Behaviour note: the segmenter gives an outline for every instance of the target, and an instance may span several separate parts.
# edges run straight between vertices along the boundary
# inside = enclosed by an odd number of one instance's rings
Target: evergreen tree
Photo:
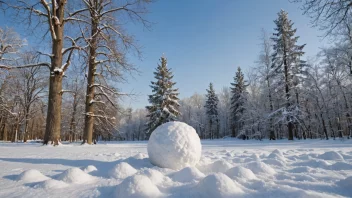
[[[245,109],[244,105],[246,101],[246,97],[247,93],[246,88],[247,87],[246,83],[244,79],[244,75],[242,72],[240,67],[238,67],[236,74],[234,78],[234,83],[231,83],[232,87],[231,88],[232,95],[231,100],[232,130],[232,137],[236,137],[238,134],[242,129],[244,124],[242,120],[241,120]]]
[[[209,138],[212,139],[213,139],[215,135],[218,139],[219,137],[219,121],[218,106],[219,100],[216,94],[212,83],[210,83],[209,87],[210,88],[205,91],[207,91],[206,98],[207,98],[205,106],[206,110],[206,113],[208,118]],[[214,128],[215,126],[215,130]]]
[[[179,108],[178,89],[172,88],[176,83],[172,81],[173,76],[171,70],[167,68],[167,60],[164,56],[160,58],[160,63],[156,69],[154,73],[156,81],[155,82],[151,82],[151,86],[153,94],[149,96],[149,103],[152,105],[145,107],[148,111],[148,115],[149,121],[147,124],[147,132],[149,135],[159,126],[167,122],[174,121],[178,119],[176,118],[180,115]]]
[[[285,116],[285,120],[287,124],[288,132],[288,139],[293,141],[293,136],[294,124],[297,120],[298,112],[298,93],[296,88],[298,84],[297,80],[298,78],[298,74],[303,63],[299,58],[304,54],[303,49],[305,45],[298,45],[296,44],[299,38],[299,37],[295,35],[297,29],[293,29],[293,22],[288,19],[288,13],[282,10],[278,14],[278,18],[274,21],[276,25],[274,36],[272,39],[274,44],[273,47],[274,52],[272,55],[272,66],[275,71],[280,75],[278,80],[283,83],[277,83],[284,85],[284,91],[285,105],[281,111],[283,116]]]

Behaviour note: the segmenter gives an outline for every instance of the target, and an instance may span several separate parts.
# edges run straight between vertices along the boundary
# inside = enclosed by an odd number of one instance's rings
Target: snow
[[[253,172],[249,169],[245,168],[241,166],[237,166],[230,169],[225,172],[226,175],[233,179],[241,178],[242,179],[252,180],[257,179],[257,178]]]
[[[119,198],[126,197],[136,198],[159,197],[161,196],[161,193],[157,187],[152,182],[149,178],[143,175],[136,175],[128,178],[118,185],[115,193],[115,197]]]
[[[43,181],[49,179],[49,178],[44,175],[39,171],[34,169],[30,169],[23,172],[17,177],[17,181],[32,182],[38,182]]]
[[[34,186],[34,188],[42,188],[47,190],[52,189],[58,189],[68,187],[68,184],[62,181],[51,179],[41,182]]]
[[[49,197],[57,198],[68,197],[161,197],[179,198],[236,197],[260,198],[303,197],[307,198],[352,197],[352,140],[318,140],[296,141],[291,142],[286,140],[274,141],[265,140],[261,141],[250,140],[246,141],[229,139],[225,140],[202,141],[202,153],[200,161],[195,165],[176,170],[168,168],[161,168],[151,164],[147,152],[147,142],[100,142],[93,146],[82,146],[78,143],[70,144],[64,142],[60,147],[49,147],[33,142],[25,143],[8,143],[0,142],[0,197],[12,198],[17,197],[25,198],[32,197],[44,198]],[[124,176],[115,177],[111,170],[121,170]],[[273,160],[286,164],[282,166],[267,163]],[[335,157],[340,155],[344,158]]]
[[[80,184],[90,182],[94,180],[95,178],[92,176],[86,173],[80,169],[78,168],[72,168],[68,169],[58,176],[57,179],[68,183],[75,183]]]
[[[326,152],[318,156],[319,159],[328,160],[344,160],[343,156],[340,154],[334,151],[328,151],[330,152]]]
[[[137,170],[134,168],[129,164],[125,162],[122,162],[118,164],[110,171],[110,176],[115,178],[118,179],[124,179],[128,177],[137,173]]]
[[[250,169],[253,173],[258,174],[260,173],[265,174],[271,175],[276,174],[276,172],[273,168],[266,164],[260,161],[255,161],[257,162],[252,162],[247,164],[246,167],[246,168]]]
[[[86,173],[90,173],[94,171],[97,171],[97,168],[96,167],[92,165],[88,165],[83,171]]]
[[[175,181],[184,183],[185,182],[191,182],[197,180],[199,180],[205,177],[205,175],[196,168],[194,167],[187,167],[171,175],[171,178]]]
[[[243,194],[243,190],[232,180],[229,177],[222,173],[215,173],[209,175],[199,182],[199,183],[196,188],[201,197],[213,198],[218,197],[228,198],[232,197],[236,197],[242,194]]]
[[[180,122],[168,122],[156,128],[151,135],[148,142],[148,153],[151,163],[157,166],[164,168],[169,168],[177,170],[181,169],[188,166],[193,166],[197,164],[200,159],[201,155],[201,149],[202,149],[200,140],[194,128],[184,123]]]

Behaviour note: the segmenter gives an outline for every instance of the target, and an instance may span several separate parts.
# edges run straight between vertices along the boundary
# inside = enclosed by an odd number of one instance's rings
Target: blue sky
[[[217,90],[229,85],[232,81],[238,65],[245,71],[249,71],[254,66],[260,51],[260,37],[262,28],[272,33],[274,26],[273,20],[275,20],[280,9],[288,11],[290,19],[295,23],[294,27],[298,29],[297,33],[300,37],[299,44],[308,44],[305,48],[306,56],[314,56],[327,41],[318,36],[324,34],[311,27],[308,16],[303,16],[298,4],[291,3],[287,0],[174,0],[159,0],[149,6],[150,13],[146,16],[148,20],[154,23],[151,30],[147,30],[140,25],[129,25],[127,30],[134,35],[142,47],[143,57],[142,61],[134,57],[130,58],[131,62],[140,68],[141,74],[129,78],[128,84],[117,85],[122,91],[137,94],[133,99],[124,99],[123,104],[134,108],[142,108],[148,104],[147,95],[151,93],[150,83],[153,79],[153,71],[163,53],[168,59],[168,66],[172,68],[176,85],[180,92],[180,98],[188,97],[196,92],[203,94],[211,81]],[[1,15],[0,23],[9,26],[13,25]],[[26,36],[21,27],[16,27],[22,35]]]
[[[181,98],[190,96],[195,92],[203,94],[211,81],[217,90],[231,83],[238,65],[246,72],[250,70],[255,65],[260,49],[259,45],[260,41],[261,29],[265,28],[269,33],[273,31],[274,25],[273,20],[277,18],[277,13],[282,9],[287,11],[291,20],[295,23],[294,27],[298,29],[297,33],[300,37],[299,44],[307,44],[305,50],[307,56],[314,56],[326,41],[321,38],[322,33],[311,27],[308,16],[303,16],[298,4],[291,3],[287,0],[195,0],[189,1],[185,0],[173,1],[161,0],[150,6],[150,12],[148,19],[156,23],[151,31],[135,30],[135,34],[143,48],[144,58],[142,62],[135,61],[142,72],[141,76],[138,76],[127,84],[120,87],[124,90],[132,90],[140,95],[137,100],[125,100],[125,104],[135,108],[144,107],[147,103],[147,95],[151,93],[149,86],[150,82],[153,78],[153,71],[158,62],[158,58],[164,53],[168,59],[168,66],[172,68],[180,93]]]

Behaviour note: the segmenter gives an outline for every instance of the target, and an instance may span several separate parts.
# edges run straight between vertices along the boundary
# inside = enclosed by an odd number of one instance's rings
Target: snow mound
[[[143,159],[149,157],[145,154],[143,153],[139,153],[135,155],[134,154],[133,158],[138,159]]]
[[[34,169],[30,169],[23,172],[17,177],[17,181],[32,182],[39,182],[50,179],[39,171]]]
[[[324,169],[329,167],[331,164],[323,160],[317,160],[313,159],[311,160],[300,162],[293,164],[293,166],[306,166],[316,168],[324,168]]]
[[[343,162],[337,162],[329,167],[331,168],[329,169],[338,171],[341,170],[352,170],[352,164],[347,163]]]
[[[275,154],[283,157],[283,154],[280,150],[276,149],[274,151],[273,150],[271,154]]]
[[[52,189],[58,189],[68,187],[68,184],[62,181],[50,179],[45,181],[38,183],[40,184],[35,185],[34,188]]]
[[[97,168],[95,166],[91,165],[87,166],[86,169],[85,167],[83,171],[86,173],[91,173],[89,172],[97,171]]]
[[[325,160],[344,160],[343,156],[340,154],[334,151],[330,151],[328,152],[323,153],[325,154],[318,155],[318,157],[317,158]]]
[[[337,185],[343,188],[345,188],[351,190],[352,193],[351,187],[352,185],[352,176],[351,176],[349,177],[348,177],[337,182]]]
[[[231,178],[231,179],[235,179],[237,178],[253,180],[253,179],[257,179],[257,178],[251,170],[243,167],[241,166],[236,166],[226,171],[225,174]]]
[[[181,182],[191,182],[195,180],[199,180],[205,177],[205,175],[196,168],[194,167],[187,167],[179,171],[172,174],[172,176],[171,176],[174,181]]]
[[[262,161],[267,164],[277,166],[281,166],[279,167],[285,166],[285,163],[280,160],[276,159],[267,159]]]
[[[181,169],[185,167],[192,166],[196,165],[199,161],[201,156],[201,144],[200,139],[194,128],[184,123],[180,122],[169,122],[160,126],[154,130],[149,139],[147,148],[150,162],[154,165],[164,168],[169,168],[177,170]]]
[[[317,173],[317,172],[316,170],[306,166],[301,166],[303,167],[297,167],[290,170],[289,171],[289,172],[294,173]]]
[[[124,179],[128,177],[137,173],[137,170],[134,168],[129,164],[125,162],[122,162],[118,164],[110,170],[110,176],[117,179]]]
[[[281,155],[275,152],[276,153],[273,152],[266,158],[271,159],[278,160],[284,162],[286,162],[286,158],[281,154]]]
[[[196,187],[198,192],[201,196],[199,197],[210,198],[216,198],[214,197],[224,198],[237,197],[237,196],[242,194],[243,192],[239,185],[237,184],[227,176],[225,174],[221,173],[217,173],[209,175],[199,182],[197,186]]]
[[[258,162],[257,160],[257,162],[253,162],[246,164],[246,168],[250,169],[252,172],[256,174],[261,173],[268,174],[273,175],[271,174],[276,174],[276,171],[272,168],[266,164],[262,162]]]
[[[170,178],[164,176],[160,171],[152,169],[145,169],[137,173],[139,175],[147,176],[152,182],[153,183],[157,185],[165,181],[170,180]]]
[[[261,159],[260,158],[259,155],[255,154],[254,153],[251,157],[252,159],[257,161]]]
[[[86,173],[80,169],[78,168],[70,168],[65,171],[56,178],[59,180],[61,180],[68,183],[74,183],[78,184],[87,183],[92,181],[96,179],[92,176]]]
[[[229,169],[233,167],[230,163],[224,160],[219,160],[209,164],[198,167],[200,171],[207,173],[218,172],[224,173],[225,172]]]
[[[115,197],[120,198],[128,197],[131,198],[139,198],[156,197],[160,197],[162,194],[159,190],[152,182],[149,178],[143,175],[135,175],[125,179],[122,183],[118,185],[116,190],[115,193]]]

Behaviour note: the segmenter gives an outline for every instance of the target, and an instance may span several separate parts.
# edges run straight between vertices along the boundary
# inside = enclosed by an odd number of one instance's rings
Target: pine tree
[[[246,101],[246,97],[247,93],[246,88],[247,87],[246,83],[244,79],[244,75],[242,72],[240,67],[238,67],[236,74],[234,78],[234,83],[231,83],[232,87],[231,88],[232,95],[231,99],[231,103],[232,131],[232,137],[236,137],[238,134],[242,129],[244,124],[242,120],[241,119],[245,110],[244,105]]]
[[[145,107],[148,111],[148,115],[149,121],[147,124],[147,132],[149,135],[159,126],[167,122],[174,121],[178,119],[176,118],[180,115],[179,108],[178,89],[173,88],[176,83],[172,81],[173,76],[171,70],[167,68],[167,60],[164,56],[160,58],[160,63],[156,69],[154,73],[156,81],[155,82],[151,82],[151,86],[153,94],[149,96],[149,103],[152,105]]]
[[[285,100],[285,106],[282,111],[284,116],[286,116],[287,125],[288,131],[288,139],[293,141],[293,136],[294,124],[296,117],[298,105],[298,96],[295,88],[298,84],[296,78],[302,64],[300,57],[304,54],[303,49],[305,45],[298,45],[296,44],[299,38],[299,37],[295,35],[297,29],[293,29],[293,22],[288,19],[288,13],[282,10],[278,14],[278,18],[274,21],[276,25],[274,36],[272,39],[274,44],[273,47],[274,52],[272,55],[272,66],[275,71],[279,74],[284,74],[280,78],[284,86]]]
[[[212,83],[210,83],[209,87],[210,88],[206,90],[207,92],[206,99],[207,97],[206,103],[204,107],[206,108],[206,112],[208,119],[209,135],[210,139],[214,139],[215,134],[218,139],[219,137],[219,121],[218,106],[219,100],[216,94]],[[215,129],[213,128],[216,127]]]

